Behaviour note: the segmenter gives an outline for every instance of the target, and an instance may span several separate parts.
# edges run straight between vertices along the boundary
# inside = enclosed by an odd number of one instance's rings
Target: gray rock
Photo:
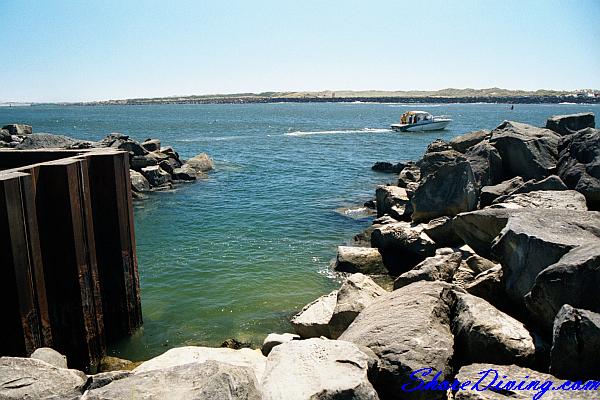
[[[167,172],[163,170],[157,165],[153,166],[142,168],[141,171],[142,175],[146,178],[150,185],[154,187],[158,187],[167,183],[171,182],[171,176]]]
[[[37,349],[31,354],[30,358],[39,360],[44,361],[58,368],[68,368],[67,363],[67,358],[63,355],[55,350],[51,348],[46,347],[42,347]]]
[[[444,392],[429,393],[421,391],[405,393],[400,389],[403,384],[411,382],[409,376],[412,371],[427,367],[432,368],[434,376],[439,371],[443,380],[451,374],[450,362],[453,354],[454,341],[449,326],[449,306],[446,300],[442,298],[442,292],[451,285],[440,282],[417,282],[379,297],[364,309],[339,339],[369,347],[380,358],[379,371],[375,386],[380,396],[387,399],[406,399],[433,400],[446,398]]]
[[[49,134],[50,133],[39,133],[28,135],[22,142],[18,144],[15,148],[21,150],[41,149],[48,148],[65,148],[73,145],[77,143],[76,140],[65,136]]]
[[[525,183],[521,177],[516,177],[511,179],[504,181],[498,184],[489,186],[485,186],[481,188],[480,197],[479,207],[482,208],[491,205],[494,200],[501,196],[509,194],[519,187]]]
[[[466,151],[465,156],[469,162],[478,188],[479,189],[485,186],[495,185],[503,180],[503,163],[498,150],[487,141],[484,141],[477,144]]]
[[[418,182],[421,178],[420,168],[413,162],[408,162],[400,173],[398,180],[398,187],[406,188],[408,184]]]
[[[348,277],[341,286],[337,294],[336,304],[331,318],[329,322],[330,334],[332,339],[337,339],[347,328],[354,320],[358,314],[376,298],[388,292],[382,288],[370,278],[360,273],[356,273]]]
[[[600,246],[600,213],[580,211],[553,209],[523,209],[512,210],[513,214],[508,220],[499,237],[495,240],[492,250],[495,260],[499,261],[503,267],[505,287],[508,297],[516,304],[523,304],[523,298],[532,288],[539,273],[562,258],[568,252],[572,249],[587,243],[593,243]]]
[[[566,304],[559,311],[554,322],[553,333],[553,343],[551,351],[551,359],[550,372],[557,377],[573,380],[599,379],[600,375],[600,314],[586,310],[574,308]]]
[[[198,172],[206,172],[214,169],[214,164],[212,160],[206,153],[202,153],[190,159],[187,162],[188,165]]]
[[[187,181],[191,181],[195,180],[199,177],[203,177],[207,176],[202,172],[198,172],[188,164],[185,164],[180,167],[173,170],[172,175],[173,179],[178,180]]]
[[[32,358],[0,357],[0,399],[7,400],[11,399],[20,400],[55,399],[74,399],[81,395],[87,378],[81,371],[56,367],[44,361]]]
[[[367,353],[354,344],[342,341],[313,338],[301,341],[293,341],[279,345],[272,350],[268,358],[262,385],[264,400],[281,400],[296,399],[300,400],[321,399],[338,399],[375,400],[380,399],[368,379],[370,369],[376,368],[377,359],[371,352]]]
[[[438,138],[429,144],[426,150],[426,153],[443,152],[443,151],[452,150],[450,143]]]
[[[549,117],[546,123],[546,128],[555,132],[562,136],[565,136],[586,128],[595,128],[595,115],[591,112],[586,113],[581,113],[566,115],[560,115]]]
[[[404,272],[413,267],[426,258],[435,255],[436,243],[423,232],[423,227],[419,225],[414,226],[407,222],[398,222],[380,226],[374,229],[371,235],[371,245],[379,250],[382,255],[384,263],[387,269],[393,273],[400,272]]]
[[[477,206],[478,196],[475,179],[472,172],[470,164],[466,161],[455,163],[448,163],[444,164],[435,172],[424,179],[419,186],[412,197],[411,201],[413,208],[412,218],[413,222],[425,222],[438,217],[445,216],[453,216],[462,212],[474,210]]]
[[[571,190],[565,190],[563,191],[534,191],[525,193],[513,194],[503,197],[500,203],[495,202],[489,207],[496,208],[528,208],[551,209],[561,209],[587,211],[587,206],[585,197],[577,191]]]
[[[103,372],[88,376],[88,381],[86,385],[86,390],[91,390],[95,389],[100,388],[109,384],[114,381],[128,377],[132,375],[131,371],[120,370],[115,371]]]
[[[531,180],[524,183],[518,187],[508,194],[513,194],[526,193],[534,191],[558,191],[567,190],[567,187],[557,175],[551,175],[541,180]]]
[[[152,157],[148,157],[147,155],[136,155],[138,156],[133,155],[135,156],[130,156],[130,165],[131,169],[138,171],[141,171],[142,168],[145,168],[150,166],[154,166],[158,164],[158,160],[157,159]]]
[[[414,282],[421,281],[442,281],[451,282],[454,274],[460,265],[462,257],[461,252],[453,252],[449,254],[440,254],[427,258],[416,266],[411,270],[404,273],[397,278],[394,282],[394,288],[395,290],[408,285]]]
[[[549,332],[553,325],[555,316],[564,304],[569,304],[577,308],[581,308],[600,313],[600,303],[598,299],[598,289],[600,285],[600,241],[589,241],[588,243],[582,242],[581,245],[568,252],[555,263],[549,266],[537,275],[531,291],[526,295],[525,300],[528,309],[535,320]]]
[[[486,300],[497,308],[503,310],[508,308],[504,287],[502,267],[498,265],[488,270],[480,273],[473,278],[470,282],[466,283],[463,287],[468,293]]]
[[[452,311],[452,330],[455,340],[455,361],[462,365],[478,362],[488,362],[498,364],[514,364],[526,366],[530,366],[534,360],[535,351],[534,340],[522,323],[497,309],[485,300],[467,293],[460,293],[456,291],[449,291],[450,296],[453,302]]]
[[[148,154],[148,151],[142,147],[139,143],[132,140],[126,140],[124,141],[118,140],[109,147],[115,147],[124,150],[128,152],[133,156],[140,156]]]
[[[2,127],[3,130],[7,130],[8,131],[10,135],[27,135],[32,134],[32,126],[23,124],[10,124]]]
[[[457,215],[453,221],[453,226],[457,235],[462,238],[465,243],[475,250],[476,253],[487,258],[491,258],[491,247],[494,240],[500,233],[505,226],[510,216],[516,212],[515,210],[501,209],[484,209]]]
[[[426,178],[427,176],[435,173],[443,166],[448,164],[452,165],[466,160],[462,153],[450,149],[441,151],[429,152],[425,153],[422,159],[416,162],[420,169],[420,175],[422,179]]]
[[[499,265],[492,261],[480,256],[475,254],[470,256],[466,259],[466,263],[469,267],[469,268],[475,272],[475,274],[480,274]]]
[[[325,337],[330,337],[329,321],[331,320],[336,304],[338,291],[335,290],[330,293],[319,298],[303,307],[301,311],[292,318],[290,322],[294,329],[302,338]]]
[[[486,130],[481,130],[472,132],[453,138],[450,142],[450,146],[455,150],[459,152],[464,153],[470,148],[481,142],[486,139],[490,139],[491,135],[490,131]]]
[[[156,139],[148,139],[142,143],[141,146],[146,150],[150,152],[159,151],[161,147],[161,143],[160,140]]]
[[[438,246],[448,246],[450,247],[462,244],[462,240],[455,232],[453,228],[453,219],[447,216],[443,216],[434,219],[423,225],[423,232],[427,234]]]
[[[559,175],[568,188],[576,190],[582,193],[586,197],[589,210],[600,210],[600,130],[588,128],[564,138],[560,146],[560,158],[558,164],[558,169]]]
[[[0,129],[0,142],[3,142],[8,143],[12,141],[12,136],[9,131],[4,129]]]
[[[143,363],[132,371],[136,374],[157,370],[162,370],[191,363],[205,363],[209,361],[214,361],[235,366],[246,367],[253,371],[258,381],[262,378],[266,359],[259,350],[253,350],[246,348],[236,350],[228,348],[217,348],[190,346],[172,348],[166,352]]]
[[[592,400],[598,397],[596,391],[551,390],[564,382],[551,375],[514,365],[472,364],[461,367],[456,376],[457,380],[462,383],[470,382],[464,386],[464,390],[454,390],[454,400],[547,400]],[[529,390],[522,390],[516,389],[521,382],[526,382],[520,387],[524,389],[531,385]]]
[[[137,192],[145,192],[150,190],[150,185],[147,179],[140,173],[136,171],[130,169],[130,178],[132,189]]]
[[[393,164],[389,162],[377,162],[370,168],[374,171],[389,173],[400,173],[405,166],[406,164],[401,162],[394,164]]]
[[[377,248],[363,247],[338,246],[336,260],[334,268],[336,271],[353,273],[376,274],[387,274],[388,272],[383,263],[382,257]]]
[[[133,398],[138,399],[195,399],[218,400],[223,399],[260,400],[261,396],[256,378],[250,368],[236,366],[214,361],[208,361],[203,363],[195,362],[136,374],[114,381],[103,387],[86,392],[81,400],[128,400]]]
[[[286,333],[280,334],[274,333],[270,333],[265,339],[261,347],[261,351],[264,356],[268,356],[271,351],[275,346],[295,340],[299,340],[302,338],[296,334]]]
[[[386,214],[398,220],[410,220],[410,212],[412,211],[410,207],[408,207],[410,203],[406,189],[396,186],[382,186],[384,185],[376,187],[376,198],[377,216],[380,217]]]
[[[520,176],[526,179],[541,179],[555,172],[558,155],[558,144],[561,137],[550,130],[510,121],[506,121],[492,131],[490,142],[498,150],[503,161],[504,175],[508,177]]]

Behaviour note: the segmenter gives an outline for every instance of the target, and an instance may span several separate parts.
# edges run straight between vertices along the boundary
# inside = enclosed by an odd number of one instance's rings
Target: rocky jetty
[[[101,140],[97,142],[79,140],[60,135],[45,133],[32,133],[31,125],[17,124],[11,124],[3,127],[0,131],[0,147],[11,148],[19,150],[48,149],[83,149],[97,147],[115,148],[127,151],[129,155],[131,188],[134,198],[143,198],[147,192],[171,189],[175,184],[194,181],[207,177],[207,173],[215,168],[213,161],[207,153],[201,153],[187,160],[181,159],[178,153],[170,146],[162,147],[159,139],[147,139],[143,142],[138,142],[125,135],[118,133],[111,133]]]
[[[597,196],[600,191],[600,132],[590,125],[590,116],[586,114],[551,118],[546,129],[507,120],[491,132],[479,131],[446,142],[434,141],[421,160],[405,163],[401,169],[384,166],[380,169],[399,175],[397,185],[377,187],[376,199],[379,216],[361,236],[371,242],[371,247],[339,246],[335,268],[346,274],[340,288],[306,305],[289,321],[297,334],[269,334],[260,350],[194,347],[175,348],[130,370],[120,370],[89,375],[66,368],[63,358],[49,350],[39,351],[30,358],[0,357],[0,398],[17,399],[29,392],[38,397],[97,399],[159,398],[246,399],[397,399],[401,400],[474,399],[596,399],[600,390],[600,209]],[[111,136],[111,144],[132,152],[141,177],[161,182],[162,170],[172,178],[164,161],[159,143],[138,144],[120,136]],[[368,275],[379,276],[385,273],[395,280],[391,292],[381,287]],[[187,164],[198,173],[209,165],[204,155]],[[133,173],[142,188],[146,184]]]

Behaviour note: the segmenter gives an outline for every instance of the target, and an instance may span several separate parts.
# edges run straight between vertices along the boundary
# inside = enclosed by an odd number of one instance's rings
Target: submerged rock
[[[341,399],[374,400],[380,399],[369,380],[369,372],[376,367],[377,359],[374,354],[351,343],[342,341],[313,338],[308,340],[294,341],[282,344],[274,348],[269,355],[262,383],[263,400],[312,399]]]
[[[451,285],[439,282],[417,282],[379,297],[363,310],[339,339],[369,347],[379,358],[379,371],[375,386],[380,396],[387,399],[406,399],[435,400],[445,398],[445,392],[429,393],[425,391],[404,392],[400,389],[403,384],[410,382],[410,372],[422,368],[432,368],[432,376],[441,371],[441,379],[449,377],[451,372],[450,362],[453,354],[454,339],[450,330],[449,309],[448,303],[442,298],[442,292]]]
[[[389,173],[400,173],[405,166],[407,164],[400,162],[395,164],[388,162],[377,162],[370,168],[374,171]]]

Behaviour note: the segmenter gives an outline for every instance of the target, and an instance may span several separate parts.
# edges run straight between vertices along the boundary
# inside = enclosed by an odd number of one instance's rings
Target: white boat
[[[406,132],[444,130],[452,120],[443,116],[434,116],[430,113],[425,111],[409,111],[401,115],[400,124],[392,124],[391,128],[396,131]]]

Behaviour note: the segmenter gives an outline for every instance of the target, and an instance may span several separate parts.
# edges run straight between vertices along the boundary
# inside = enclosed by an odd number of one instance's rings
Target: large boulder
[[[227,399],[236,400],[262,400],[258,382],[251,368],[237,366],[211,360],[203,363],[195,362],[143,372],[139,372],[114,381],[97,389],[87,391],[81,400],[118,400],[141,399],[192,399],[215,400]]]
[[[506,225],[510,216],[516,212],[515,210],[503,209],[488,209],[479,210],[460,214],[455,217],[453,221],[454,230],[458,236],[478,254],[487,258],[491,258],[491,251],[492,243]]]
[[[80,397],[87,380],[86,375],[78,370],[59,368],[44,361],[32,358],[0,357],[0,399],[6,400],[41,399],[74,399]]]
[[[452,388],[455,400],[566,400],[592,400],[597,398],[597,393],[594,389],[593,383],[587,390],[577,390],[576,387],[582,388],[582,383],[564,382],[553,376],[530,369],[514,365],[476,364],[461,367],[455,379],[461,384]],[[561,388],[561,384],[566,384],[566,388]],[[429,374],[432,378],[434,374]]]
[[[216,348],[188,346],[171,349],[162,354],[143,363],[132,371],[136,374],[158,370],[162,370],[191,363],[205,363],[209,361],[214,361],[235,366],[246,367],[253,371],[258,381],[262,378],[266,359],[259,350],[253,350],[246,348],[237,350],[226,348]]]
[[[450,375],[454,341],[450,330],[449,307],[447,300],[442,297],[444,289],[451,286],[441,282],[417,282],[379,297],[363,310],[339,339],[369,347],[380,358],[379,371],[375,384],[380,397],[388,399],[406,399],[433,400],[445,398],[445,392],[429,393],[419,391],[404,393],[401,389],[402,385],[409,383],[411,372],[426,367],[432,368],[433,376],[439,372],[442,379]]]
[[[280,334],[274,333],[270,333],[264,340],[261,347],[261,351],[263,355],[268,356],[271,351],[275,346],[295,340],[299,340],[302,338],[296,334],[286,333]]]
[[[398,289],[418,281],[442,281],[451,282],[454,275],[461,263],[462,257],[461,252],[443,252],[432,257],[428,257],[412,269],[400,275],[394,282],[394,289]]]
[[[549,117],[546,123],[546,128],[555,132],[562,136],[565,136],[586,128],[595,128],[595,115],[591,112],[586,113],[581,113],[566,115],[560,115]]]
[[[557,175],[552,175],[540,180],[530,180],[520,185],[512,191],[506,194],[510,195],[513,194],[528,193],[534,191],[560,191],[567,190],[567,187]]]
[[[141,173],[147,180],[151,186],[155,187],[159,187],[169,183],[172,179],[170,175],[156,164],[155,166],[151,166],[141,169]]]
[[[411,211],[409,198],[406,189],[397,186],[385,185],[377,186],[376,193],[376,198],[377,216],[380,217],[387,214],[398,220],[410,220],[410,213]]]
[[[463,286],[466,292],[485,300],[499,309],[504,310],[508,308],[504,286],[502,269],[500,265],[496,265],[496,266],[478,274],[470,281]]]
[[[399,175],[398,182],[398,187],[406,188],[409,184],[418,182],[421,178],[421,174],[420,169],[414,162],[408,162],[402,170]]]
[[[515,177],[508,180],[502,182],[495,185],[485,186],[481,188],[480,195],[479,207],[482,208],[488,206],[492,204],[494,200],[502,196],[507,195],[514,191],[524,183],[523,179],[520,177]]]
[[[297,334],[304,338],[323,337],[330,337],[329,323],[333,314],[337,300],[337,289],[326,295],[322,296],[305,306],[299,313],[292,317],[290,322]]]
[[[429,236],[438,246],[458,246],[462,244],[462,240],[455,232],[453,226],[453,219],[447,216],[443,216],[434,219],[423,225],[423,232]]]
[[[301,341],[293,341],[279,345],[273,349],[269,355],[262,383],[263,400],[281,400],[296,399],[300,400],[323,399],[341,399],[374,400],[380,399],[369,380],[369,372],[376,367],[377,359],[368,349],[362,350],[354,344],[342,341],[313,338]]]
[[[587,243],[592,243],[600,246],[600,213],[580,211],[553,209],[520,209],[511,211],[515,213],[509,218],[499,237],[495,240],[492,250],[495,260],[499,261],[503,267],[505,287],[509,298],[517,304],[523,304],[523,298],[532,289],[539,273],[562,258],[568,251]]]
[[[141,145],[144,149],[150,152],[159,151],[161,147],[161,143],[159,139],[146,139]]]
[[[198,155],[187,160],[187,164],[191,167],[198,172],[206,172],[214,169],[214,164],[212,159],[205,153],[202,153]]]
[[[489,138],[491,135],[490,131],[486,130],[477,130],[479,131],[470,132],[454,138],[449,142],[450,146],[455,150],[461,153],[465,153],[468,149]]]
[[[378,297],[387,293],[387,291],[381,287],[370,278],[360,273],[350,275],[343,283],[337,294],[336,304],[329,322],[330,333],[331,339],[337,339],[347,328],[361,311]]]
[[[397,222],[376,227],[371,234],[371,245],[379,250],[382,255],[384,263],[390,272],[394,273],[403,272],[413,267],[426,258],[435,255],[436,243],[428,236],[423,231],[423,227],[419,225],[414,226],[407,222]]]
[[[136,171],[132,170],[130,170],[130,178],[132,189],[137,192],[145,192],[150,190],[150,184],[146,178],[140,173]]]
[[[477,144],[466,151],[465,156],[469,162],[478,188],[479,189],[485,186],[495,185],[503,180],[503,163],[498,150],[487,141],[484,141]]]
[[[27,135],[32,134],[32,126],[24,124],[10,124],[2,126],[2,129],[8,131],[10,135]]]
[[[453,216],[459,213],[473,210],[477,207],[478,195],[475,179],[469,162],[465,161],[461,161],[456,163],[448,163],[444,164],[436,171],[424,179],[419,186],[412,197],[411,202],[413,206],[412,218],[413,222],[426,222],[432,219],[443,216]]]
[[[37,349],[31,354],[30,358],[39,360],[44,361],[58,368],[68,368],[67,363],[67,358],[63,355],[55,350],[51,348],[46,347],[42,347]]]
[[[564,304],[569,304],[575,307],[600,312],[600,301],[598,301],[598,288],[600,288],[600,241],[592,240],[577,247],[565,254],[555,263],[549,266],[537,275],[531,291],[526,295],[525,300],[528,309],[535,320],[549,332],[552,327],[555,316]]]
[[[8,143],[12,142],[12,136],[9,131],[4,129],[0,129],[0,142]]]
[[[553,343],[551,351],[551,359],[550,372],[557,377],[574,380],[598,379],[600,375],[600,314],[586,310],[574,308],[569,305],[564,305],[555,318],[553,330]]]
[[[478,362],[489,362],[497,364],[514,364],[530,366],[534,360],[535,350],[533,338],[523,324],[510,316],[500,311],[483,299],[467,293],[461,293],[457,291],[450,291],[452,302],[452,330],[455,340],[455,361],[462,365]]]
[[[38,133],[32,134],[26,136],[24,140],[15,147],[16,149],[21,150],[43,149],[48,148],[67,148],[76,144],[77,140],[64,136],[60,135],[56,135],[47,133]]]
[[[558,147],[560,136],[552,131],[517,122],[506,121],[492,131],[490,143],[498,150],[503,161],[504,175],[508,177],[520,176],[526,179],[541,179],[555,172],[558,155]]]
[[[387,270],[384,265],[382,257],[377,248],[365,247],[342,246],[338,246],[336,260],[334,268],[336,271],[353,273],[376,274],[387,274]]]
[[[436,172],[443,166],[447,164],[454,164],[466,160],[462,153],[449,149],[451,150],[434,151],[425,153],[422,159],[417,162],[420,169],[420,175],[422,179]]]
[[[586,197],[588,204],[588,208],[592,210],[600,210],[600,130],[588,128],[564,138],[560,146],[560,156],[558,164],[558,172],[560,177],[569,188],[579,191]]]
[[[579,192],[572,190],[565,190],[563,191],[534,191],[525,193],[513,194],[503,197],[501,202],[492,204],[491,208],[529,208],[552,209],[565,209],[572,210],[587,211],[587,206],[585,197]]]

